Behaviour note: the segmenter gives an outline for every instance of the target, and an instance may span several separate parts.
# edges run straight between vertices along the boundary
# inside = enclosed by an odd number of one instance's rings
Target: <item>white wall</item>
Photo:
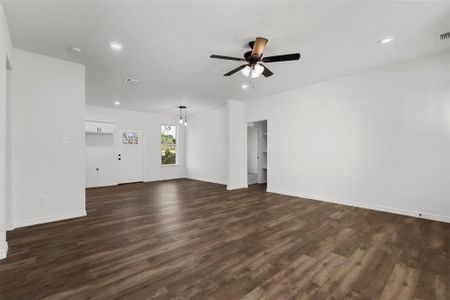
[[[258,156],[257,149],[257,127],[255,126],[247,126],[247,172],[250,173],[257,173],[257,161],[258,163],[257,154]]]
[[[88,120],[115,123],[116,132],[119,129],[143,129],[143,147],[144,155],[143,159],[144,167],[144,181],[151,181],[186,177],[185,158],[185,127],[178,124],[178,115],[174,114],[173,116],[158,114],[133,111],[114,108],[109,108],[93,106],[86,106],[85,119]],[[161,166],[160,146],[161,124],[170,125],[178,125],[178,148],[177,165],[171,166]],[[114,179],[118,174],[111,169],[107,169],[110,171],[105,171],[106,175],[104,181],[106,185]],[[95,184],[91,182],[87,182],[88,186]],[[91,168],[96,167],[93,165],[86,167]],[[118,163],[115,159],[111,163]],[[88,139],[87,142],[93,142]],[[114,167],[115,171],[118,168]]]
[[[13,224],[13,213],[12,184],[12,143],[5,143],[6,149],[6,187],[6,225]],[[12,77],[12,73],[11,69],[8,69],[6,75],[6,137],[6,141],[11,141],[13,136],[12,129]],[[6,229],[9,230],[8,226]]]
[[[11,58],[12,45],[6,20],[2,6],[0,4],[0,259],[5,258],[6,257],[8,248],[6,240],[6,220],[8,219],[7,212],[9,205],[10,199],[7,199],[7,180],[6,176],[9,172],[7,164],[10,158],[8,156],[6,142],[7,132],[10,128],[7,128],[7,117],[6,113],[9,108],[7,101],[7,92],[9,88],[7,84],[7,59],[10,65],[12,64],[12,56]]]
[[[73,217],[85,215],[85,191],[84,146],[85,68],[81,65],[19,50],[13,50],[13,57],[14,65],[12,73],[12,148],[12,195],[14,206],[13,226],[18,227]],[[70,143],[60,143],[65,139]]]
[[[227,184],[228,152],[228,112],[226,106],[190,116],[189,123],[187,130],[187,174],[188,178],[205,181],[223,184]]]
[[[269,152],[268,191],[298,196],[414,215],[421,213],[428,218],[450,221],[450,52],[389,66],[247,102],[245,106],[245,122],[268,119]]]
[[[229,142],[228,146],[228,176],[227,189],[229,190],[247,187],[247,152],[246,145],[247,135],[246,124],[244,124],[244,106],[242,102],[232,100],[228,100],[227,104],[228,112],[228,138]]]

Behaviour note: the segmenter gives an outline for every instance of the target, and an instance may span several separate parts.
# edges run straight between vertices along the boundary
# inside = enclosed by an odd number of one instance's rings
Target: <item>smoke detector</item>
[[[439,40],[443,41],[444,40],[450,39],[450,32],[445,32],[447,33],[443,33],[439,35]]]
[[[136,84],[140,83],[140,80],[132,78],[126,78],[125,81],[125,83],[132,84]]]

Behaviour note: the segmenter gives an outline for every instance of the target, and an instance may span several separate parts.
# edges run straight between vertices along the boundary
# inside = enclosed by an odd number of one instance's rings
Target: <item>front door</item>
[[[143,147],[142,130],[129,129],[125,130],[118,130],[118,151],[117,155],[118,163],[118,180],[119,184],[124,183],[139,182],[143,181]]]

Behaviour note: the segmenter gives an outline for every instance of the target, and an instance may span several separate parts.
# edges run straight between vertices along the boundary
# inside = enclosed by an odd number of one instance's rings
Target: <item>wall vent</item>
[[[125,81],[126,83],[131,84],[137,84],[141,81],[133,78],[126,78]]]
[[[443,33],[439,35],[439,39],[442,40],[440,41],[450,39],[450,32],[445,32],[447,33]]]

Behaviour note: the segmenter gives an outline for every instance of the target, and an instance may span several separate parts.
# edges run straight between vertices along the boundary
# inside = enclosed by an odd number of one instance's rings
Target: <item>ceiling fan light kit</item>
[[[245,66],[241,71],[241,72],[245,77],[249,77],[250,73],[252,69],[250,66]]]
[[[249,77],[251,74],[251,78],[257,78],[263,73],[264,69],[264,67],[263,66],[259,64],[255,64],[253,67],[247,66],[242,69],[241,72],[245,77]]]
[[[238,67],[234,69],[229,72],[224,74],[224,76],[230,76],[240,71],[245,77],[258,78],[261,74],[265,77],[269,77],[274,74],[265,66],[261,63],[267,63],[289,61],[300,60],[300,54],[298,53],[289,54],[273,56],[263,57],[263,53],[269,39],[258,37],[255,40],[248,43],[249,47],[253,50],[244,53],[243,58],[234,57],[221,55],[211,55],[210,58],[238,61],[246,62],[245,64]]]

